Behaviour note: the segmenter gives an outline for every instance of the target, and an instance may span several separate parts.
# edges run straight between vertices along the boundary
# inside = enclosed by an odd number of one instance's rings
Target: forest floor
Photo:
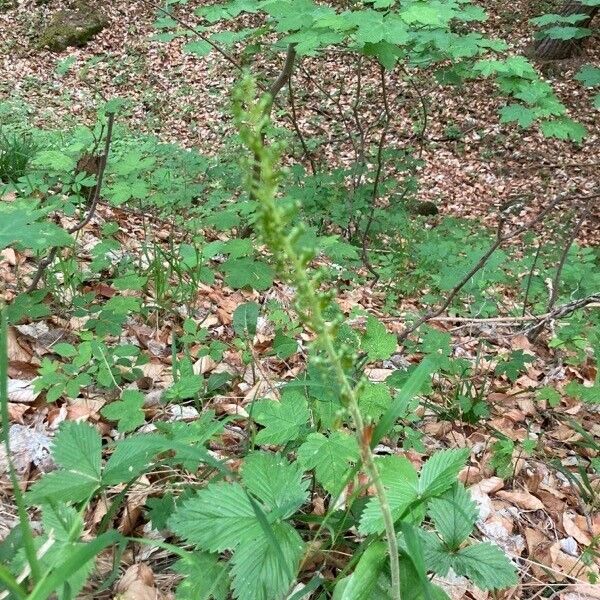
[[[594,387],[598,367],[591,359],[577,365],[568,364],[560,352],[548,347],[548,332],[532,343],[515,325],[437,321],[434,328],[451,335],[452,354],[477,362],[481,338],[487,339],[497,359],[486,364],[472,382],[479,385],[508,353],[521,351],[532,359],[515,378],[498,373],[483,386],[490,417],[477,425],[438,419],[435,412],[420,407],[420,427],[427,452],[406,452],[417,466],[431,450],[449,446],[468,446],[473,449],[471,466],[460,475],[479,505],[482,516],[478,524],[481,536],[499,544],[520,565],[520,585],[503,596],[476,591],[459,578],[444,583],[452,597],[472,600],[549,597],[564,600],[600,598],[599,588],[589,585],[588,574],[600,575],[600,515],[598,481],[592,482],[597,494],[591,500],[563,473],[598,455],[592,441],[600,439],[599,407],[561,393],[571,380]],[[61,128],[93,122],[99,97],[124,97],[132,102],[126,126],[210,155],[222,151],[222,141],[232,128],[228,115],[228,96],[238,73],[217,54],[201,59],[183,52],[181,40],[167,43],[154,41],[155,3],[144,0],[118,0],[102,6],[111,24],[84,48],[71,48],[60,54],[33,49],[31,41],[40,25],[59,3],[18,2],[18,8],[0,11],[0,99],[22,100],[29,107],[31,122],[39,127]],[[548,68],[548,77],[572,116],[586,126],[589,135],[584,145],[545,139],[537,131],[518,131],[500,126],[497,113],[502,101],[485,81],[451,93],[433,86],[428,91],[428,139],[422,143],[419,199],[434,201],[441,215],[477,219],[494,228],[498,207],[518,199],[525,204],[516,219],[523,221],[565,190],[575,195],[599,193],[600,123],[589,93],[572,78],[582,63],[600,64],[600,44],[587,46],[584,55]],[[108,400],[100,394],[47,405],[27,384],[54,343],[77,328],[77,320],[54,317],[9,328],[9,375],[14,382],[9,410],[14,423],[23,427],[22,447],[17,449],[18,469],[25,486],[43,467],[34,452],[47,453],[47,444],[61,421],[81,418],[97,425],[106,437],[115,433],[99,412]],[[229,347],[219,368],[231,373],[237,383],[228,392],[210,401],[217,414],[248,415],[245,408],[255,397],[270,397],[274,383],[293,378],[304,366],[299,356],[288,362],[265,356],[258,372],[243,363],[240,349]],[[233,312],[242,302],[275,299],[290,307],[291,289],[277,282],[266,294],[228,288],[219,277],[215,284],[200,287],[197,307],[204,315],[211,338],[231,343]],[[154,399],[173,382],[169,341],[177,320],[175,316],[132,327],[129,336],[153,357],[143,370]],[[522,52],[532,38],[527,19],[541,12],[527,0],[510,3],[488,0],[480,3],[491,13],[485,32],[509,40],[514,52]],[[88,241],[96,235],[101,221],[119,220],[121,241],[136,253],[142,229],[155,226],[160,238],[160,222],[148,225],[142,216],[102,205],[87,231]],[[319,108],[324,103],[314,79],[328,85],[345,76],[344,59],[337,56],[321,61],[321,72],[309,79],[300,68],[293,83],[303,96],[303,106]],[[377,316],[384,315],[385,288],[368,283],[339,293],[338,301],[347,314],[357,307]],[[499,478],[490,465],[491,447],[500,437],[518,445],[532,437],[541,441],[535,452],[517,451],[510,476]],[[146,562],[155,571],[147,586],[169,597],[176,579],[161,568],[166,554],[141,548],[124,556],[124,565]],[[153,482],[154,489],[128,497],[128,514],[121,515],[121,531],[151,534],[141,506],[160,483]],[[193,420],[198,414],[192,406],[178,409],[146,405],[147,424],[163,419]],[[0,262],[0,287],[10,299],[19,285],[13,274],[18,255],[3,252]],[[331,136],[321,113],[306,109],[297,120],[309,135]],[[595,247],[600,240],[600,213],[596,207],[577,238],[580,245]],[[16,523],[14,507],[8,496],[0,496],[0,538]],[[273,342],[274,330],[265,323],[254,340],[254,351],[260,354]],[[398,100],[419,101],[411,87],[400,77],[390,82]],[[383,381],[397,369],[387,361],[368,372],[371,381]],[[216,452],[229,457],[245,433],[235,430]],[[549,385],[560,391],[560,404],[552,407],[537,391]],[[410,122],[398,118],[389,135],[400,141]],[[99,506],[88,515],[90,530],[98,524],[105,508]],[[390,332],[401,333],[404,324],[397,318],[385,318]],[[207,359],[196,367],[202,375],[214,372],[216,365]],[[344,161],[344,155],[330,156],[324,143],[319,159]],[[410,364],[420,357],[400,352],[397,359]],[[419,298],[406,298],[402,308],[420,307]],[[262,70],[270,78],[280,65],[265,65]],[[115,290],[107,286],[94,292],[110,298]],[[587,561],[581,560],[585,549],[596,548]],[[34,430],[39,438],[34,444],[26,430]],[[189,15],[197,1],[183,5]],[[461,131],[459,140],[448,133]]]

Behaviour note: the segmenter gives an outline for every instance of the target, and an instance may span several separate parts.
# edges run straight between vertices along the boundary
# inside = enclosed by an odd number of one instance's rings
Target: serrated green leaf
[[[457,551],[452,558],[452,567],[457,574],[467,577],[478,587],[485,590],[494,589],[502,589],[515,585],[518,581],[515,568],[504,553],[498,546],[488,543],[479,543],[468,546]]]
[[[227,600],[230,586],[230,578],[226,564],[218,560],[217,556],[213,554],[196,552],[188,553],[186,557],[179,560],[173,565],[172,570],[184,576],[176,591],[176,600]]]
[[[448,548],[455,549],[469,536],[478,517],[477,508],[469,493],[460,483],[456,483],[446,492],[440,496],[430,500],[428,508],[428,514],[433,521],[439,534]]]
[[[314,469],[317,480],[330,494],[335,495],[340,491],[340,485],[345,479],[351,465],[359,461],[359,452],[356,437],[337,431],[332,433],[327,437],[320,433],[313,433],[309,434],[306,441],[298,450],[298,459],[306,469]]]
[[[63,468],[98,482],[100,481],[101,467],[101,449],[102,443],[100,433],[92,426],[83,422],[66,421],[62,424],[54,440],[52,451],[55,461]]]
[[[298,463],[291,463],[279,454],[271,454],[264,452],[255,452],[247,456],[242,467],[242,479],[247,490],[260,500],[271,512],[275,512],[278,518],[288,518],[308,499],[308,480],[303,480],[303,471]]]
[[[285,597],[286,593],[293,582],[293,576],[297,571],[304,545],[301,538],[294,528],[286,523],[275,523],[272,528],[274,538],[278,544],[275,548],[263,534],[250,542],[246,541],[236,550],[231,560],[232,566],[231,573],[233,580],[233,589],[238,600],[271,600]]]
[[[561,118],[545,122],[541,124],[542,133],[547,137],[553,137],[564,140],[569,140],[577,142],[581,142],[587,134],[587,131],[585,127],[579,123],[569,118]]]
[[[419,479],[419,495],[423,498],[427,497],[432,498],[444,493],[456,482],[459,471],[463,468],[469,455],[469,451],[466,447],[462,449],[452,449],[439,451],[432,455],[425,463],[421,471]]]
[[[268,400],[260,400],[254,403],[252,410],[252,415],[257,422],[264,426],[264,429],[260,430],[256,436],[256,443],[261,444],[272,444],[276,445],[283,444],[298,438],[302,429],[306,427],[309,417],[308,404],[304,395],[298,391],[291,390],[283,392],[280,401]]]
[[[379,322],[376,318],[369,316],[367,320],[366,330],[361,341],[361,347],[368,355],[369,360],[386,360],[395,352],[397,344],[396,337],[392,334],[388,333],[383,323]]]
[[[600,68],[596,67],[592,65],[584,65],[578,72],[574,78],[581,82],[584,86],[588,87],[592,87],[600,85]]]
[[[388,456],[376,461],[380,476],[387,493],[387,499],[395,521],[405,513],[412,503],[418,499],[418,476],[415,469],[407,458],[395,456]],[[385,528],[378,498],[374,497],[370,499],[362,513],[359,530],[364,534],[377,533],[383,532]]]
[[[380,383],[367,382],[360,390],[359,401],[359,406],[364,416],[376,420],[389,409],[392,400],[390,391],[386,384]]]
[[[48,501],[55,502],[81,502],[89,499],[94,492],[98,487],[98,482],[82,477],[81,474],[70,471],[57,471],[45,475],[31,487],[31,488],[26,494],[26,498],[29,504],[41,504]]]
[[[134,430],[145,423],[145,414],[142,408],[144,401],[144,395],[140,392],[136,390],[126,390],[122,393],[121,400],[112,402],[101,409],[101,414],[109,420],[118,422],[118,431],[123,432],[129,432]]]
[[[169,525],[174,533],[205,550],[212,552],[220,552],[234,549],[244,541],[250,542],[263,536],[250,501],[242,486],[236,483],[216,483],[209,485],[181,504],[169,521]]]

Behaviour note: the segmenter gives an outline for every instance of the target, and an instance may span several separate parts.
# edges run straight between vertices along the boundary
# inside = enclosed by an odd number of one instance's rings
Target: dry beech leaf
[[[25,404],[29,404],[33,403],[40,393],[34,390],[34,381],[31,380],[8,379],[8,398],[9,402],[13,402]]]
[[[166,596],[161,593],[155,586],[154,575],[151,569],[143,563],[130,566],[122,577],[115,588],[116,594],[113,600],[166,600]]]
[[[591,538],[583,531],[578,527],[566,511],[563,515],[562,523],[565,531],[567,535],[573,538],[582,545],[587,546],[591,544]]]
[[[524,510],[544,510],[544,504],[536,497],[526,491],[510,491],[500,490],[495,494],[500,498]]]

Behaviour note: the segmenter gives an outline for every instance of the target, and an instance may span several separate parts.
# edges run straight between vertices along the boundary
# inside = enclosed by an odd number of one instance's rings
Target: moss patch
[[[60,11],[53,16],[50,22],[41,35],[38,42],[38,48],[46,48],[58,52],[65,50],[68,46],[83,46],[107,25],[108,21],[104,15],[84,2],[76,2],[73,7]]]

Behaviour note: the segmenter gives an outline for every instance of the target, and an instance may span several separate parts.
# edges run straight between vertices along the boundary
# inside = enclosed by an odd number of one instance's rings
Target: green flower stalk
[[[247,186],[251,195],[257,202],[256,229],[275,258],[280,276],[296,288],[295,305],[301,320],[315,335],[314,345],[322,351],[340,390],[342,401],[353,421],[364,468],[376,492],[383,516],[390,562],[393,600],[400,600],[399,556],[394,521],[383,485],[370,446],[370,431],[365,425],[358,403],[358,395],[361,384],[354,384],[347,374],[345,367],[353,363],[355,356],[349,348],[336,346],[335,333],[340,324],[341,316],[329,321],[325,318],[325,310],[333,304],[332,295],[319,291],[321,280],[318,272],[310,276],[308,266],[315,254],[310,250],[297,250],[297,243],[304,231],[302,224],[292,225],[293,210],[282,206],[275,200],[278,188],[280,151],[277,145],[265,145],[265,130],[269,122],[268,112],[271,102],[268,94],[257,100],[255,83],[250,77],[246,77],[234,90],[233,110],[240,137],[252,155],[248,165]]]

